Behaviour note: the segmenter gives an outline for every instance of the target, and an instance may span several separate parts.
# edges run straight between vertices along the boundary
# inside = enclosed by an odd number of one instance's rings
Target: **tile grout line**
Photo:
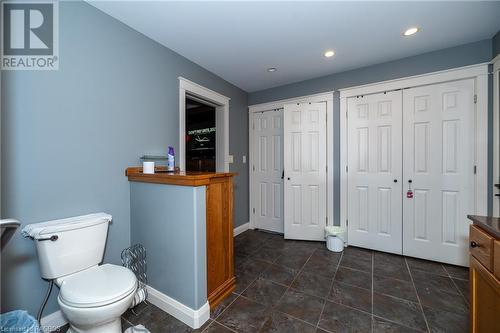
[[[470,306],[470,302],[463,293],[461,289],[460,289],[452,277],[452,282],[456,289],[458,289],[459,293],[462,297],[464,300],[466,304]],[[469,283],[468,280],[467,282]]]
[[[410,267],[407,261],[406,257],[404,257],[404,258],[406,265],[407,268],[410,275],[411,280],[415,293],[417,297],[418,303],[422,312],[427,329],[427,332],[431,332],[430,329],[427,318],[423,309],[423,306],[421,302],[420,297],[417,291],[416,287]]]
[[[320,329],[324,329],[319,327],[319,323],[321,322],[321,317],[322,317],[326,307],[326,302],[328,302],[328,297],[332,291],[333,287],[333,285],[335,282],[335,278],[337,275],[338,269],[339,271],[340,264],[342,261],[343,256],[344,258],[344,253],[345,247],[340,254],[340,256],[339,260],[335,269],[335,273],[333,275],[332,281],[330,285],[330,290],[328,290],[328,294],[326,295],[325,302],[323,305],[323,309],[322,307],[321,312],[319,315],[318,323],[316,325],[316,330]]]
[[[328,300],[328,296],[330,295],[332,288],[333,290],[333,285],[335,281],[335,279],[338,269],[339,269],[342,258],[343,258],[344,250],[341,253],[339,260],[336,266],[335,272],[332,279],[328,293],[326,296],[318,321],[316,327],[316,331],[319,329],[323,329],[319,327],[319,325],[320,321],[327,304]]]
[[[277,300],[276,305],[280,303],[280,302],[284,296],[290,289],[292,285],[300,275],[303,269],[307,263],[310,259],[313,253],[316,252],[316,248],[310,255],[306,261],[298,271],[291,282],[287,287],[287,288],[281,297]]]
[[[287,287],[287,288],[281,296],[276,302],[275,304],[270,307],[274,310],[284,314],[314,327],[312,324],[302,319],[296,317],[285,312],[281,311],[275,307],[281,302],[281,301],[285,295],[290,289],[295,290],[295,289],[291,287],[303,271],[304,268],[309,261],[312,256],[318,249],[314,249],[308,257],[306,261],[297,272],[290,284]],[[311,295],[304,293],[306,295],[316,297],[318,296]],[[283,286],[285,285],[279,284]],[[301,291],[296,290],[299,292]],[[317,330],[317,325],[316,328]]]
[[[425,270],[415,269],[418,271],[425,272],[426,274],[435,275],[439,277],[446,277],[450,279],[453,285],[458,293],[455,293],[444,290],[437,288],[438,291],[445,294],[452,295],[457,295],[461,296],[462,299],[466,305],[470,306],[470,303],[460,289],[456,284],[453,277],[442,263],[439,263],[439,264],[446,274],[446,276],[424,271]],[[432,306],[427,306],[430,308],[436,310],[448,312],[454,314],[462,314],[462,312],[455,312],[448,309],[442,309]],[[469,282],[469,281],[458,278],[455,279],[466,281]],[[425,317],[425,312],[424,315]]]
[[[395,320],[390,319],[377,315],[373,315],[374,318],[378,318],[383,320],[397,325],[414,331],[417,331],[422,332],[417,329],[406,325],[399,322],[393,321]]]
[[[327,305],[329,295],[335,282],[335,278],[342,263],[343,253],[341,255],[336,265],[335,272],[331,278],[330,287],[327,294],[323,297],[319,297],[300,290],[297,290],[291,286],[298,280],[299,276],[305,272],[305,268],[307,264],[311,260],[312,256],[320,250],[320,248],[315,248],[310,254],[305,262],[297,271],[296,275],[288,285],[284,285],[271,280],[269,281],[285,287],[287,288],[275,304],[277,305],[283,298],[285,294],[291,290],[295,290],[302,293],[322,299],[324,303],[316,326],[316,330],[321,329],[319,323]],[[403,325],[390,319],[387,319],[373,314],[374,308],[374,298],[375,254],[372,250],[370,259],[371,263],[371,294],[372,300],[371,309],[371,313],[346,305],[332,301],[332,302],[367,314],[371,316],[371,332],[374,328],[373,319],[378,318],[409,328],[409,326]],[[400,280],[404,282],[410,282],[416,295],[417,299],[416,301],[423,315],[427,330],[429,330],[429,326],[420,299],[417,292],[415,283],[409,267],[409,264],[403,256],[404,265],[410,274],[410,281]],[[275,310],[308,325],[312,325],[308,322],[282,311],[271,306]],[[406,301],[410,301],[403,298],[395,297],[391,295],[386,295],[392,298]],[[365,272],[366,271],[349,267],[345,268],[355,271]],[[362,289],[367,289],[361,287],[343,282],[347,285]],[[279,257],[278,257],[270,264],[279,266],[276,262]],[[240,296],[243,298],[248,298],[242,295]],[[258,275],[261,277],[263,272]]]
[[[278,309],[274,309],[274,305],[273,308],[274,310],[284,314],[302,322],[307,324],[316,328],[316,331],[319,327],[319,321],[321,318],[322,313],[326,304],[327,298],[319,297],[315,295],[311,295],[305,292],[300,291],[295,289],[291,287],[298,277],[303,271],[304,268],[307,264],[314,253],[320,249],[315,249],[308,258],[304,264],[298,271],[296,275],[292,281],[278,301],[275,303],[278,304],[287,292],[291,289],[291,290],[295,290],[300,293],[302,293],[308,296],[312,296],[313,297],[322,299],[324,302],[320,316],[318,320],[318,324],[315,326],[312,324],[302,319],[296,317],[280,310]],[[337,269],[338,269],[340,261],[337,264]],[[333,283],[334,277],[332,281],[332,285],[333,287]],[[327,330],[326,330],[324,331],[331,332]],[[323,330],[325,329],[320,328]]]
[[[373,321],[374,322],[373,318],[374,314],[374,267],[375,263],[374,261],[375,255],[373,251],[372,252],[372,258],[371,285],[371,322],[370,324],[371,330],[372,333],[374,329]]]
[[[212,322],[214,322],[228,329],[232,332],[236,332],[223,324],[217,320],[222,314],[228,310],[228,309],[237,299],[242,298],[248,299],[247,297],[243,296],[243,293],[259,278],[266,269],[263,272],[259,273],[259,275],[249,283],[247,287],[242,290],[241,293],[233,292],[236,296],[234,300],[227,305],[222,311],[222,312],[212,319]],[[245,260],[248,261],[253,253],[251,254],[246,256]],[[211,323],[212,324],[208,325],[202,333],[208,330],[208,328],[213,324]],[[266,244],[265,240],[262,244]],[[242,266],[244,266],[248,263],[246,263]],[[259,250],[257,250],[254,253],[255,253]]]
[[[345,307],[356,311],[359,312],[364,313],[362,314],[373,315],[370,312],[354,307],[350,305],[344,304],[343,304],[332,300],[328,302],[334,303],[343,307]],[[376,316],[384,319],[386,319],[385,318],[378,316]]]
[[[462,291],[461,288],[459,288],[454,279],[448,271],[444,265],[442,265],[443,268],[448,275],[452,283],[456,289],[462,297],[466,304],[470,306],[470,303],[465,296]],[[460,280],[462,280],[461,278]]]
[[[271,309],[277,311],[293,318],[301,321],[307,324],[313,326],[308,322],[299,318],[297,318],[276,308],[276,307],[280,302],[288,291],[291,289],[296,290],[291,287],[293,284],[295,282],[302,272],[304,268],[309,261],[312,256],[317,250],[318,249],[314,249],[308,257],[304,264],[301,267],[297,272],[290,284],[287,287],[287,288],[281,296],[276,302],[275,305],[271,305]],[[283,253],[280,257],[284,255]],[[307,295],[309,294],[303,293]],[[278,259],[277,257],[276,262]]]
[[[394,319],[389,319],[360,309],[349,305],[339,303],[335,301],[331,301],[331,302],[350,309],[360,312],[364,313],[373,317],[379,318],[384,320],[398,325],[409,329],[416,330],[416,329],[400,323],[393,320]],[[389,295],[383,294],[389,297],[401,300],[408,302],[409,300]],[[364,288],[363,288],[350,284],[342,282],[338,282],[361,289],[368,290]],[[416,304],[419,303],[417,302],[409,301]],[[373,262],[374,260],[374,253],[373,255]],[[372,303],[372,309],[373,307],[373,301]],[[318,327],[318,328],[323,329],[323,328]],[[337,267],[340,268],[340,265]],[[404,281],[407,282],[409,281]],[[373,286],[373,281],[372,284]],[[373,291],[372,294],[373,296]]]
[[[257,275],[257,277],[250,281],[246,288],[243,289],[240,293],[236,292],[232,292],[240,296],[242,296],[245,291],[260,277],[261,277],[262,273],[270,267],[268,267],[265,269]],[[245,258],[246,260],[247,261],[250,259],[254,260],[258,260],[263,262],[269,265],[273,265],[273,263],[270,263],[264,260],[258,259],[252,259],[251,256],[258,252],[261,248],[260,247],[254,251]],[[263,245],[267,242],[263,240],[262,245]],[[244,262],[246,263],[242,266],[246,266],[248,263],[248,262]]]
[[[207,332],[210,327],[215,323],[222,326],[232,332],[237,333],[236,331],[215,320],[211,320],[213,321],[200,333],[204,333]]]
[[[291,289],[291,285],[293,284],[300,274],[305,266],[312,256],[312,254],[318,249],[314,249],[309,256],[306,261],[297,272],[294,278],[291,282],[287,287],[287,288],[281,296],[276,302],[275,305],[271,305],[270,308],[274,310],[285,314],[286,315],[312,326],[310,323],[303,320],[295,317],[287,313],[281,311],[275,308],[275,307],[281,300],[287,292]],[[267,307],[267,305],[258,302],[243,295],[243,292],[247,290],[258,278],[262,276],[264,271],[260,273],[242,292],[237,298],[244,298],[251,301],[264,306]],[[217,318],[219,318],[221,314],[229,308],[229,304],[223,311]],[[276,262],[280,257],[285,254],[282,254],[276,258],[274,262]],[[271,265],[275,265],[272,262],[266,270],[270,268]],[[216,319],[212,320],[220,324]],[[264,244],[267,242],[265,241],[262,243]],[[269,280],[270,282],[274,283],[273,281]],[[235,299],[230,305],[234,303]],[[281,265],[276,264],[280,267]],[[227,327],[225,326],[221,324],[222,326]],[[279,284],[283,286],[285,285]]]
[[[212,319],[214,321],[220,317],[230,306],[231,305],[235,302],[238,298],[243,297],[242,295],[234,293],[236,294],[234,295],[237,295],[234,300],[227,305],[217,316]]]

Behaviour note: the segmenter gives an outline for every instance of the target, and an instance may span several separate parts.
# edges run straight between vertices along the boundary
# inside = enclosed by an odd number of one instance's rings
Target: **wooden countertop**
[[[468,215],[467,217],[471,220],[472,220],[474,225],[476,225],[492,235],[498,239],[500,239],[500,218],[497,218],[489,216],[484,216]]]
[[[142,167],[130,167],[126,169],[125,174],[128,178],[129,181],[163,184],[187,186],[201,186],[209,184],[214,178],[218,178],[231,177],[237,175],[237,173],[222,173],[200,172],[183,172],[167,173],[165,167],[155,167],[155,174],[146,174],[142,173]]]

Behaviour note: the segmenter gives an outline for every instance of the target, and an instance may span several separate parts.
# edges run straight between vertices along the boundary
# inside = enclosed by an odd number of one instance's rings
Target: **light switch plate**
[[[228,163],[234,163],[234,156],[232,155],[228,155]]]
[[[243,164],[246,164],[246,155],[243,155],[242,160]]]

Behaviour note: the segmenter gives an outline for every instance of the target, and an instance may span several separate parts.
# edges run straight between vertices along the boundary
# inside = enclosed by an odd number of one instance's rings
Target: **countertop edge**
[[[468,217],[473,223],[475,225],[479,227],[496,238],[496,239],[500,239],[500,218],[497,218],[489,216],[467,215],[467,219]],[[496,223],[496,226],[491,225]]]
[[[171,185],[186,186],[201,186],[209,184],[219,178],[225,178],[237,176],[237,173],[228,172],[220,173],[182,173],[184,172],[167,173],[165,167],[159,167],[155,168],[156,174],[144,174],[141,167],[130,167],[125,170],[125,175],[129,181]]]

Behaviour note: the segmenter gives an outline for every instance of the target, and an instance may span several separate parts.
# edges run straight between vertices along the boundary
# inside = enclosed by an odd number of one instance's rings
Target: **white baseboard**
[[[61,310],[59,310],[51,314],[45,316],[41,318],[41,322],[40,324],[43,332],[46,333],[51,332],[67,324],[68,322],[67,320],[62,313]]]
[[[162,310],[194,329],[200,328],[210,317],[210,309],[208,300],[203,306],[197,310],[192,309],[189,307],[166,295],[155,289],[150,286],[147,286],[148,294],[148,301]]]
[[[249,228],[250,223],[248,222],[235,228],[234,229],[234,237],[235,237],[240,234],[248,230]]]

